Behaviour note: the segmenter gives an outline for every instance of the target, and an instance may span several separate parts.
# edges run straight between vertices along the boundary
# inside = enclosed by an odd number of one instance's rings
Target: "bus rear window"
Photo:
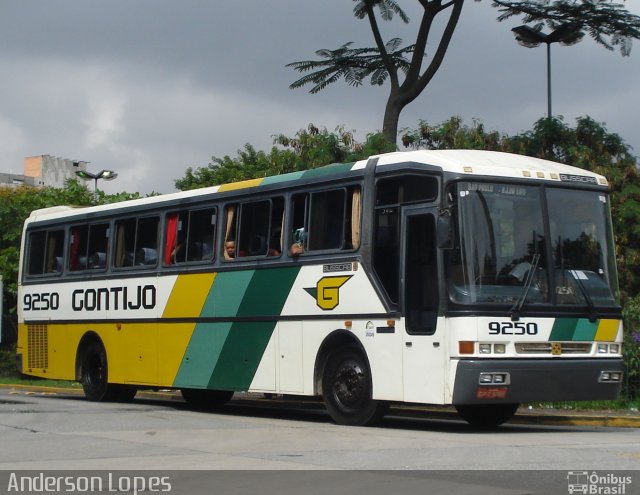
[[[36,276],[50,274],[62,274],[64,249],[64,230],[53,230],[47,231],[34,232],[29,235],[28,242],[28,249],[27,274],[30,276]]]

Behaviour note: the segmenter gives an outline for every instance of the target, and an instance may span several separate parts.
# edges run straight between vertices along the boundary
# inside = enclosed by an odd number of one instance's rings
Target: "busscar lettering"
[[[119,287],[91,289],[77,289],[72,292],[72,310],[77,311],[127,310],[148,309],[153,309],[156,305],[156,289],[154,285],[136,286],[131,290],[125,286]]]

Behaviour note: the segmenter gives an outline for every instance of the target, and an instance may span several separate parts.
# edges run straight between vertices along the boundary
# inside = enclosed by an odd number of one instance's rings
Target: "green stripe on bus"
[[[237,316],[279,316],[293,284],[300,270],[299,266],[285,268],[279,268],[260,270],[255,271],[245,293],[241,304],[237,311]]]
[[[298,180],[305,174],[304,170],[299,172],[295,172],[274,176],[269,176],[264,179],[261,185],[267,185],[280,183],[289,181]]]
[[[232,326],[231,321],[221,323],[203,323],[197,324],[192,336],[173,384],[174,387],[188,387],[202,388],[207,386],[224,345]]]
[[[233,324],[231,330],[228,335],[207,386],[213,389],[248,390],[270,339],[276,324],[275,322],[239,322]]]
[[[305,171],[302,177],[304,180],[311,178],[322,177],[334,174],[344,173],[348,172],[352,169],[355,162],[349,163],[341,163],[333,164],[322,167],[316,169],[312,169]]]
[[[557,318],[554,323],[549,340],[552,341],[590,341],[594,340],[599,324],[599,319],[591,323],[588,319],[566,318]]]
[[[574,332],[579,320],[575,318],[557,318],[554,323],[549,340],[552,341],[569,341],[573,339]]]
[[[244,271],[222,272],[218,274],[210,291],[201,313],[200,316],[231,317],[235,317],[244,297],[254,275],[254,270],[242,270]]]
[[[576,329],[573,336],[573,340],[580,341],[594,341],[599,322],[598,320],[591,322],[587,319],[580,319],[577,324]]]

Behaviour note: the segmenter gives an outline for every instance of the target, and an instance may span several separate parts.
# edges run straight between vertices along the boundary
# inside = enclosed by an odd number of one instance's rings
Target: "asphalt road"
[[[637,469],[640,465],[640,428],[508,424],[492,431],[479,431],[454,418],[444,419],[421,415],[388,417],[377,427],[346,427],[333,424],[323,408],[294,403],[277,408],[255,401],[233,401],[220,412],[192,411],[181,401],[139,398],[128,404],[87,402],[81,396],[0,389],[0,469],[257,469],[440,470],[457,469],[480,470],[616,470]]]

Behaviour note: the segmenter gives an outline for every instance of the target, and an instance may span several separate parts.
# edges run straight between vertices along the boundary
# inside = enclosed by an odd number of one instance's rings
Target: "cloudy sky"
[[[119,173],[118,180],[100,185],[107,191],[171,192],[187,166],[205,166],[213,156],[234,155],[247,141],[260,149],[269,149],[274,134],[293,134],[310,123],[333,130],[338,124],[355,131],[357,140],[380,129],[388,88],[365,86],[355,89],[339,83],[316,95],[287,87],[299,75],[284,66],[288,63],[314,57],[315,50],[353,41],[359,46],[373,46],[367,23],[352,17],[353,1],[343,0],[45,0],[0,0],[0,172],[22,173],[23,157],[46,154],[90,162],[89,170],[111,169]],[[515,20],[499,23],[489,0],[465,3],[462,17],[440,72],[424,93],[403,112],[399,127],[415,127],[420,118],[436,124],[458,114],[469,124],[474,117],[483,121],[488,129],[511,133],[524,131],[546,113],[546,57],[544,47],[526,49],[516,44],[510,29],[521,23]],[[640,42],[635,43],[630,57],[623,57],[586,39],[574,47],[552,46],[554,112],[573,125],[577,116],[589,115],[622,136],[640,156],[640,89]],[[398,21],[385,24],[387,38],[397,36],[410,40],[420,18],[414,0],[399,0],[414,22],[407,27]],[[640,0],[627,0],[626,7],[640,15]]]

